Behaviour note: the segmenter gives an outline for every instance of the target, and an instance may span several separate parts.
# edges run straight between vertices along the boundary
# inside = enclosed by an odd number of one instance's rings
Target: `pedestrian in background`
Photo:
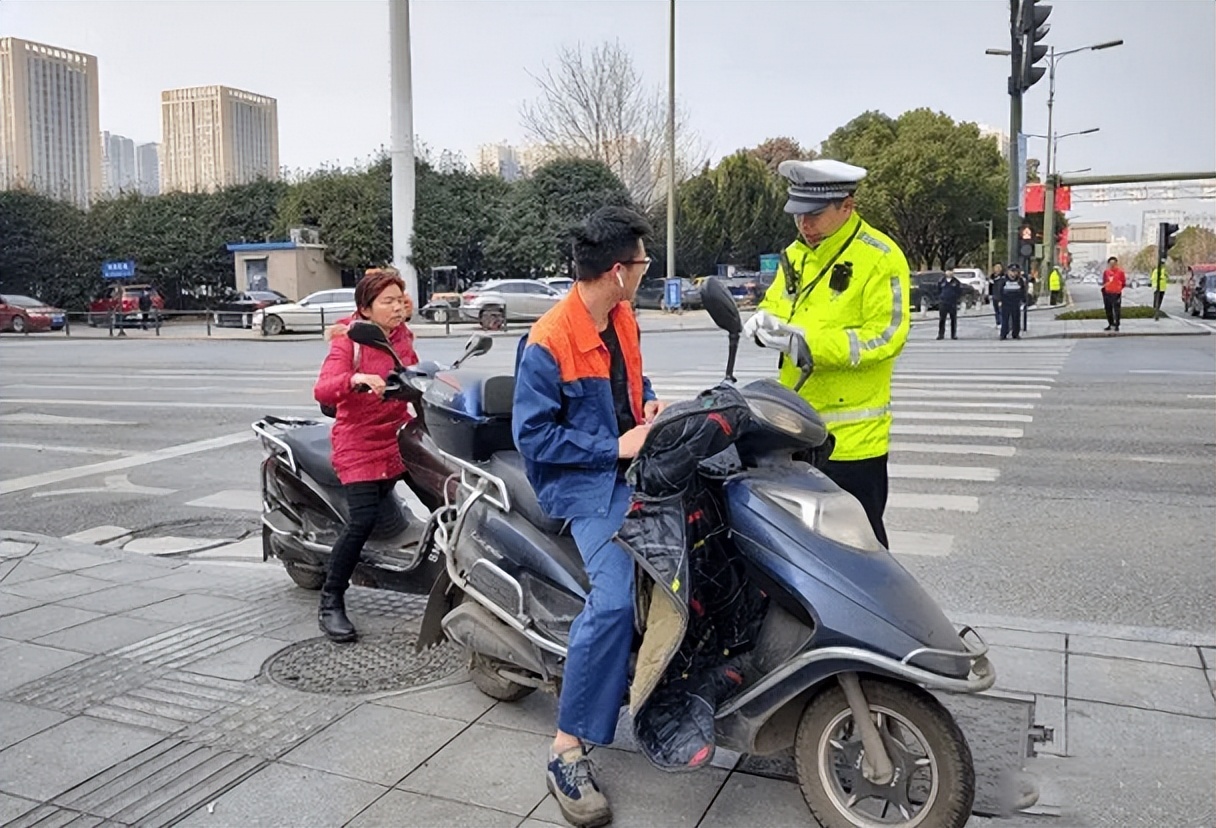
[[[1003,266],[999,263],[997,263],[988,277],[988,290],[994,314],[995,324],[999,329],[1002,320],[1000,306],[999,282],[1003,277]]]
[[[1018,264],[1010,264],[1005,275],[1000,280],[998,286],[1002,316],[1000,338],[1005,341],[1011,333],[1014,340],[1020,339],[1022,327],[1022,307],[1027,297],[1028,286]]]
[[[1163,262],[1154,269],[1151,279],[1152,280],[1153,296],[1154,321],[1158,320],[1163,299],[1169,283],[1169,277]]]
[[[1050,271],[1049,278],[1050,304],[1054,306],[1062,303],[1062,276],[1058,267],[1054,265]]]
[[[1119,265],[1117,257],[1111,256],[1107,262],[1107,267],[1103,274],[1102,291],[1105,312],[1108,324],[1104,330],[1118,332],[1120,328],[1122,295],[1126,282],[1126,274]]]
[[[1036,266],[1031,270],[1026,281],[1026,294],[1023,300],[1022,308],[1021,331],[1024,332],[1028,330],[1028,310],[1032,300],[1036,301],[1039,296],[1040,283],[1038,270]]]
[[[141,323],[141,329],[146,331],[152,306],[151,290],[145,289],[140,292],[138,299],[138,306],[140,311]]]
[[[949,317],[950,324],[951,340],[957,340],[957,316],[958,304],[962,295],[963,286],[952,269],[947,271],[938,284],[939,294],[939,325],[938,340],[944,339],[946,322]]]

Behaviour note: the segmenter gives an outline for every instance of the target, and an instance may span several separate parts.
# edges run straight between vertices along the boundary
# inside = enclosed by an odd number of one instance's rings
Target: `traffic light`
[[[1049,47],[1038,43],[1049,33],[1050,25],[1046,22],[1052,11],[1051,5],[1042,5],[1039,0],[1021,0],[1021,9],[1020,28],[1023,39],[1022,51],[1021,82],[1023,91],[1027,90],[1043,77],[1046,71],[1044,66],[1035,65],[1048,54]]]
[[[1170,250],[1177,241],[1176,237],[1179,230],[1179,225],[1174,223],[1164,222],[1159,224],[1158,248],[1158,259],[1159,263],[1163,263],[1166,259]]]
[[[1035,241],[1035,233],[1033,228],[1028,224],[1023,224],[1019,231],[1019,240],[1018,253],[1020,258],[1024,259],[1028,259],[1032,257],[1034,253]]]

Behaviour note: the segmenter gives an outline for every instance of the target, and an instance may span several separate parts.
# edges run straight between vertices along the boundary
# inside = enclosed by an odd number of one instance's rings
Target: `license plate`
[[[52,324],[62,324],[64,321],[64,315],[52,315]]]

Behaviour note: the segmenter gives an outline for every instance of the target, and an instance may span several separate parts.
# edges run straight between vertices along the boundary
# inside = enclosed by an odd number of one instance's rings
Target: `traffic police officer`
[[[1153,295],[1154,321],[1159,318],[1161,306],[1164,296],[1169,284],[1169,275],[1163,263],[1155,268],[1151,275]]]
[[[894,362],[907,340],[910,322],[909,301],[910,269],[903,253],[889,237],[870,226],[855,212],[854,193],[867,170],[834,160],[783,161],[777,170],[789,183],[785,212],[792,214],[801,237],[782,252],[778,274],[743,332],[750,337],[785,323],[804,332],[815,367],[800,393],[821,415],[835,439],[834,451],[822,471],[860,502],[880,543],[888,544],[883,518],[887,499],[891,385]],[[783,360],[780,382],[793,387],[801,375],[790,360]]]

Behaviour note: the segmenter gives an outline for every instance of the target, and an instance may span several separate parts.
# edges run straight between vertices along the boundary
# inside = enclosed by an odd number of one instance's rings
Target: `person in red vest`
[[[1108,324],[1104,331],[1119,331],[1121,315],[1121,300],[1126,281],[1126,275],[1118,263],[1118,258],[1111,256],[1107,262],[1107,267],[1103,274],[1102,292],[1106,316]]]

